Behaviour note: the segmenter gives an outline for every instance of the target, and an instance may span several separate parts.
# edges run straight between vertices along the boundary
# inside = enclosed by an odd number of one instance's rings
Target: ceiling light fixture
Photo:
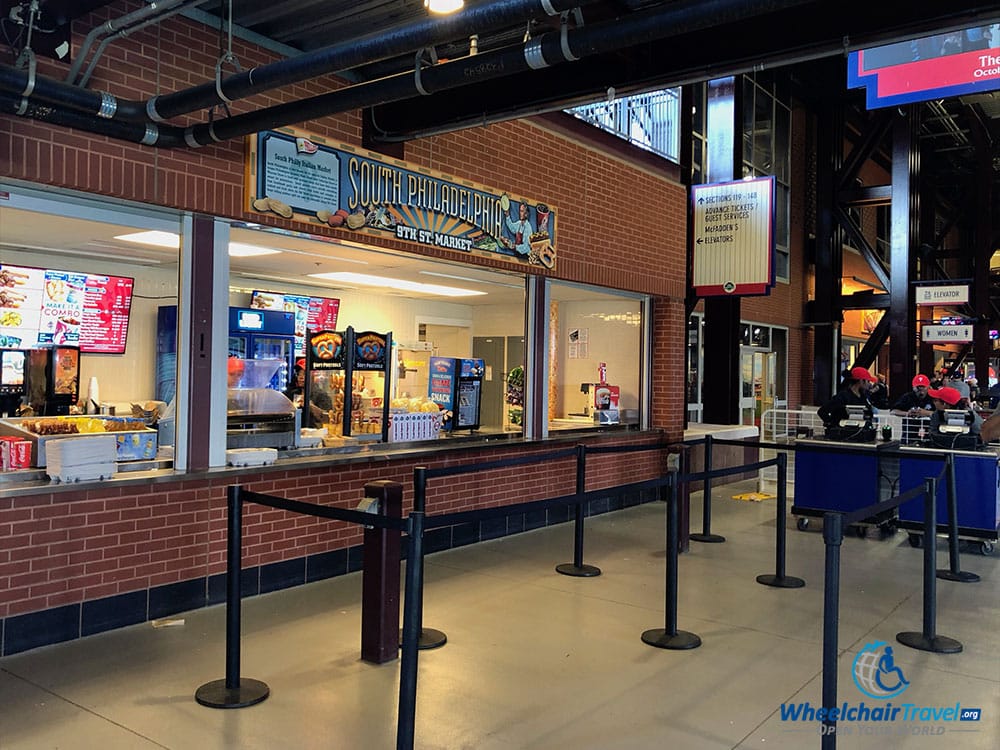
[[[329,272],[325,273],[308,274],[310,277],[365,286],[379,287],[426,294],[451,297],[460,297],[485,295],[485,292],[432,284],[427,284],[388,277],[384,277],[350,272]]]
[[[424,6],[429,9],[431,13],[444,14],[452,13],[461,9],[464,5],[464,0],[424,0]]]
[[[468,282],[486,284],[493,286],[500,286],[510,288],[523,289],[523,284],[514,284],[475,278],[438,272],[433,271],[421,270],[420,274]]]
[[[114,239],[135,243],[167,248],[180,249],[180,238],[178,234],[164,231],[155,230],[119,235],[115,236]]]
[[[277,254],[282,250],[238,242],[229,242],[228,253],[230,257],[247,257]]]

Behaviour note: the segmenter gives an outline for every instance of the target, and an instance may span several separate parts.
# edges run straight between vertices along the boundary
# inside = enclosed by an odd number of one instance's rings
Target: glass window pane
[[[752,159],[747,159],[752,163],[759,174],[764,175],[772,174],[773,168],[773,98],[758,89],[758,94],[754,106],[753,142],[754,146]]]
[[[775,188],[775,211],[776,229],[775,234],[776,244],[783,249],[787,250],[789,246],[789,211],[790,191],[789,187],[778,182]]]
[[[485,367],[478,388],[480,433],[522,432],[523,387],[517,391],[524,372],[510,374],[524,364],[524,275],[430,260],[415,255],[310,241],[284,233],[233,227],[231,240],[281,250],[277,254],[230,257],[230,305],[237,307],[263,306],[263,300],[300,311],[315,309],[315,299],[337,300],[337,316],[322,327],[343,331],[350,325],[357,331],[392,332],[395,364],[389,373],[365,372],[365,383],[355,382],[353,392],[361,396],[362,404],[352,403],[351,435],[381,435],[380,415],[372,403],[388,391],[391,407],[402,413],[432,413],[438,399],[430,396],[430,358],[482,359]],[[327,372],[316,371],[310,387],[308,412],[313,426],[335,431],[343,426],[346,383]],[[473,296],[448,297],[401,291],[393,286],[396,281],[419,281],[445,287],[473,292]],[[368,279],[356,283],[309,277],[317,266],[347,270],[362,268]],[[285,392],[295,402],[304,402],[306,394],[300,386]],[[333,393],[332,401],[312,409],[320,392]],[[418,439],[433,439],[437,433],[421,432]],[[304,356],[304,340],[295,357]],[[303,335],[308,324],[302,319],[300,330]],[[471,427],[473,420],[467,413],[463,417]]]
[[[641,391],[642,348],[642,299],[595,288],[553,282],[549,285],[550,351],[548,422],[549,430],[573,429],[604,424],[638,423]]]
[[[780,182],[789,183],[789,164],[790,112],[783,104],[777,103],[775,107],[775,117],[774,166],[773,173]]]

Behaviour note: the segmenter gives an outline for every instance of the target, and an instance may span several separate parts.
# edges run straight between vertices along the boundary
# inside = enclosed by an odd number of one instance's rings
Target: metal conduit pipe
[[[427,19],[335,44],[313,52],[232,75],[220,82],[213,81],[170,94],[153,97],[148,102],[119,99],[108,93],[84,90],[66,83],[43,77],[34,77],[28,72],[0,63],[0,91],[18,95],[29,90],[31,100],[82,111],[101,118],[140,123],[148,121],[161,122],[199,109],[237,100],[281,86],[341,71],[445,41],[467,38],[469,34],[515,25],[544,13],[554,15],[566,10],[594,3],[597,0],[500,0],[469,8],[450,17]]]
[[[155,24],[159,24],[163,21],[207,1],[208,0],[185,0],[174,7],[162,9],[161,13],[153,17],[129,24],[111,35],[102,39],[96,51],[78,85],[82,87],[87,85],[98,63],[108,46],[115,41]]]
[[[161,2],[152,2],[147,6],[116,19],[112,19],[93,28],[87,35],[67,75],[66,83],[73,84],[89,52],[91,47],[98,38],[126,29],[139,22],[152,18],[185,2],[185,0],[165,0]]]
[[[515,45],[352,86],[330,93],[186,128],[185,139],[190,146],[196,147],[286,125],[389,102],[442,91],[580,59],[585,56],[608,52],[638,43],[652,41],[743,19],[772,10],[810,3],[815,0],[686,0],[668,5],[634,13],[625,17],[588,25],[566,32],[547,32],[521,45]]]

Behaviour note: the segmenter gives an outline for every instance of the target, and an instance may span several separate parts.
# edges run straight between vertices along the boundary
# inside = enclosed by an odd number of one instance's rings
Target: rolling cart
[[[945,454],[952,454],[955,464],[956,502],[959,540],[972,541],[983,555],[993,554],[997,542],[1000,525],[1000,472],[998,468],[998,457],[996,451],[961,451],[934,449],[902,448],[900,460],[900,492],[923,484],[925,477],[940,477],[945,461]],[[899,506],[899,527],[907,530],[909,543],[916,548],[923,544],[923,531],[924,513],[922,499],[917,499]],[[948,534],[947,477],[937,487],[936,521],[938,534]]]
[[[801,439],[796,441],[794,492],[792,510],[798,530],[807,530],[810,517],[821,517],[825,512],[834,511],[848,513],[891,497],[896,484],[894,474],[896,470],[895,455],[899,443],[855,443],[826,440]],[[886,511],[852,526],[856,535],[863,538],[867,535],[870,528],[878,528],[881,536],[886,537],[895,533],[897,526],[897,515],[895,511]]]

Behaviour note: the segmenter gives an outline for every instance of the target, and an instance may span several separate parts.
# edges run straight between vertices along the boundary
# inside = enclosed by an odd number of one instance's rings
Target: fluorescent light
[[[234,257],[246,257],[267,255],[280,253],[282,250],[239,242],[230,242],[228,249],[229,256]]]
[[[310,277],[358,285],[380,287],[440,296],[457,297],[485,295],[485,292],[432,284],[427,284],[399,279],[349,272],[330,272],[324,273],[309,274]]]
[[[479,279],[457,275],[450,274],[431,271],[421,270],[420,274],[463,281],[467,281],[475,283],[487,284],[493,286],[499,286],[518,289],[524,289],[523,284],[513,284],[483,279]]]
[[[179,249],[180,245],[180,238],[178,234],[164,231],[155,230],[134,233],[115,236],[114,239],[121,240],[138,244],[143,244],[167,248]]]
[[[441,14],[451,13],[461,9],[464,5],[464,0],[424,0],[424,4],[431,12]]]

